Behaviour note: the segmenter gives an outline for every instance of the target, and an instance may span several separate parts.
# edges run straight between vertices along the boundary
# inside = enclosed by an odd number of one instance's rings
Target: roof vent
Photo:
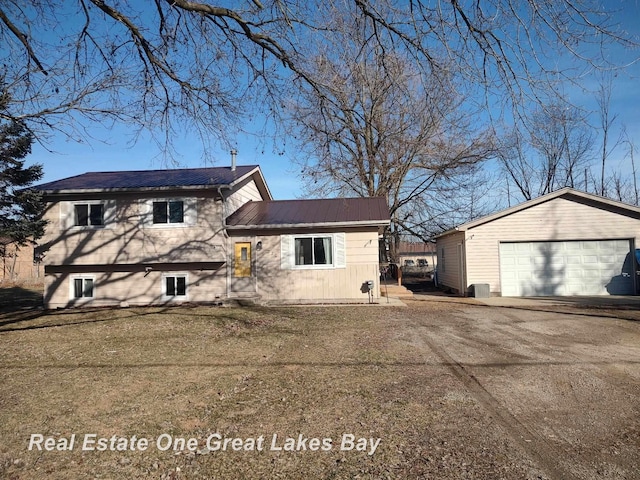
[[[231,156],[231,171],[235,171],[236,169],[236,159],[237,151],[236,149],[232,149],[230,152]]]

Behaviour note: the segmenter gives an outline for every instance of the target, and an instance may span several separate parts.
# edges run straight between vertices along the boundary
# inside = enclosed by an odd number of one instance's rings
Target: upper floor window
[[[157,197],[153,198],[140,199],[139,204],[140,220],[142,228],[178,228],[191,227],[197,225],[197,213],[198,199],[193,197]]]
[[[153,224],[179,223],[184,223],[184,202],[180,200],[173,200],[169,201],[153,201]]]
[[[104,205],[100,203],[93,203],[89,204],[85,203],[79,203],[74,205],[74,226],[104,226]]]

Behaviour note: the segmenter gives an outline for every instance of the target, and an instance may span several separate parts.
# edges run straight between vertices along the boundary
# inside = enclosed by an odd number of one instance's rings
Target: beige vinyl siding
[[[459,293],[465,292],[459,292],[461,283],[460,272],[461,268],[460,259],[458,255],[458,245],[464,244],[465,235],[464,232],[455,232],[448,235],[438,238],[436,243],[437,251],[437,263],[438,267],[437,276],[438,285],[448,287]],[[444,259],[443,256],[443,248],[444,250]]]
[[[143,270],[136,272],[84,272],[80,274],[75,272],[50,274],[45,274],[45,308],[67,307],[79,305],[88,306],[114,306],[125,302],[130,305],[150,305],[173,303],[162,296],[163,275],[175,275],[184,274],[188,275],[187,298],[183,301],[194,302],[213,302],[222,299],[226,296],[226,272],[223,266],[220,270],[198,270],[164,271],[157,267],[146,275]],[[70,294],[71,288],[70,282],[77,276],[95,278],[94,296],[91,300],[86,298],[78,299],[72,298]]]
[[[362,284],[369,280],[374,281],[374,298],[379,298],[378,229],[371,229],[367,231],[345,232],[346,268],[281,269],[281,234],[256,236],[256,241],[262,241],[263,249],[256,252],[256,261],[258,280],[258,293],[264,301],[327,301],[368,301],[368,294],[361,291]],[[287,234],[295,234],[299,232],[287,232]]]
[[[549,201],[495,220],[468,230],[466,246],[467,258],[467,284],[480,283],[489,283],[491,292],[501,293],[499,254],[499,242],[567,240],[623,239],[628,238],[635,239],[636,246],[640,245],[640,221],[634,218],[567,199],[559,197]]]
[[[163,192],[157,195],[140,198],[136,196],[123,195],[110,199],[113,206],[113,215],[109,217],[108,228],[69,228],[65,223],[65,215],[63,211],[69,211],[69,206],[73,203],[72,199],[66,199],[52,204],[44,217],[49,221],[45,237],[38,243],[49,247],[44,260],[47,265],[64,265],[119,264],[158,262],[171,262],[224,261],[226,256],[224,240],[220,233],[223,223],[221,202],[215,199],[215,192],[181,192]],[[145,226],[144,219],[146,204],[154,198],[190,198],[197,212],[195,225]]]
[[[264,200],[253,178],[249,178],[236,188],[229,194],[225,194],[225,215],[228,216],[233,213],[246,203],[250,201],[259,201]]]

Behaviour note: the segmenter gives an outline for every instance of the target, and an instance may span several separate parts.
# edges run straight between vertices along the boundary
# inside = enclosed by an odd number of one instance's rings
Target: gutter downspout
[[[227,206],[225,198],[221,190],[224,188],[231,191],[231,187],[227,186],[218,186],[217,191],[220,197],[221,201],[221,223],[222,227],[221,231],[223,236],[226,240],[224,243],[226,248],[225,254],[226,258],[226,269],[225,290],[226,298],[229,299],[230,297],[230,293],[231,273],[229,265],[230,252],[229,237],[227,230],[226,223],[226,214]]]

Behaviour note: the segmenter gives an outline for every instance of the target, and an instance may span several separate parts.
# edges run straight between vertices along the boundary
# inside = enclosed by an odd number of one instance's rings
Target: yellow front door
[[[235,248],[234,252],[235,254],[234,277],[251,277],[251,242],[239,242],[235,244]]]

